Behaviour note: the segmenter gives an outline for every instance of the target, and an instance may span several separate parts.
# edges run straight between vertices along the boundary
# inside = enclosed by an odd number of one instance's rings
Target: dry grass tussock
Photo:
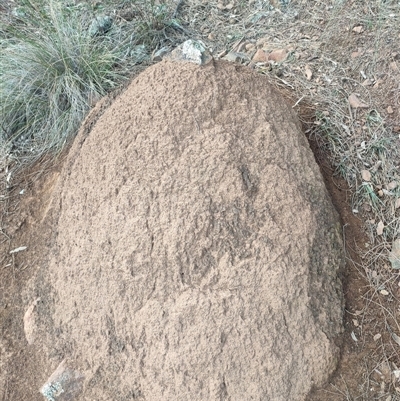
[[[269,76],[275,84],[289,93],[311,139],[317,142],[321,151],[327,154],[337,174],[345,179],[351,189],[351,206],[354,213],[362,219],[369,241],[358,249],[362,262],[356,267],[368,278],[369,287],[364,297],[365,312],[372,303],[379,306],[380,316],[370,317],[366,311],[363,320],[381,320],[375,325],[385,331],[376,340],[380,344],[371,355],[365,369],[365,379],[357,391],[353,388],[346,388],[346,378],[334,390],[340,399],[357,400],[381,399],[386,400],[400,400],[400,371],[395,364],[400,368],[399,269],[394,269],[389,259],[394,241],[400,236],[400,2],[392,0],[356,1],[329,0],[322,2],[314,0],[227,0],[211,1],[193,0],[157,2],[153,1],[76,2],[73,8],[80,11],[86,31],[92,16],[109,15],[114,19],[112,29],[100,37],[84,39],[97,42],[96,54],[88,53],[88,57],[95,57],[99,71],[87,81],[86,75],[76,79],[82,84],[66,103],[72,107],[75,100],[83,99],[75,111],[73,122],[61,119],[61,124],[68,123],[68,137],[72,136],[90,105],[90,96],[103,94],[128,75],[133,65],[151,62],[151,52],[166,46],[171,48],[187,38],[201,39],[217,56],[233,50],[240,54],[244,64],[249,64],[260,73]],[[18,143],[15,132],[3,131],[0,141],[0,160],[2,168],[2,196],[6,197],[13,169],[26,161],[26,150],[16,151]],[[288,57],[278,62],[251,63],[255,50],[261,48],[267,52],[277,49],[285,49]],[[385,366],[389,366],[391,379],[375,393],[370,393],[370,388],[380,386],[370,378],[373,372]],[[8,30],[3,30],[0,47],[9,49],[10,40],[15,46],[15,36]],[[42,146],[45,150],[57,148],[63,136],[55,146]],[[41,124],[53,116],[44,113]],[[25,87],[33,77],[28,74]],[[58,114],[53,120],[59,125]],[[71,80],[63,84],[69,87]],[[4,113],[4,94],[2,104]]]

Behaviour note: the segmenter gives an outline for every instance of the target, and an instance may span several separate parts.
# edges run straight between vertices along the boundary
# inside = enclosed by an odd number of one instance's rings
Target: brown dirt
[[[88,136],[85,127],[74,143],[50,201],[43,186],[38,188],[42,203],[27,231],[31,234],[28,251],[16,255],[33,265],[31,282],[18,304],[27,306],[40,296],[37,308],[38,330],[32,359],[26,354],[25,368],[10,375],[14,382],[6,384],[17,399],[29,389],[30,400],[37,385],[65,357],[77,364],[87,377],[86,398],[125,400],[147,394],[146,399],[174,399],[173,393],[184,387],[192,394],[191,399],[244,398],[263,394],[275,400],[303,399],[312,382],[321,383],[335,364],[336,346],[332,341],[340,330],[341,306],[336,271],[340,264],[334,232],[335,216],[311,153],[290,108],[278,98],[262,76],[227,63],[199,67],[164,62],[148,70],[108,109]],[[209,335],[205,343],[200,335],[195,346],[191,341],[193,326]],[[25,374],[30,362],[35,364],[36,378]],[[192,378],[185,373],[185,363],[197,372]],[[19,339],[23,348],[20,310],[19,315]],[[31,236],[38,225],[42,236]],[[203,316],[211,297],[212,309]],[[49,255],[38,262],[39,252]],[[293,364],[299,367],[296,376],[292,371]],[[213,369],[209,370],[209,358],[213,358]],[[273,260],[265,271],[265,260]],[[183,382],[174,386],[174,379]]]
[[[373,335],[377,333],[376,323],[364,322],[365,312],[365,302],[363,298],[369,290],[368,282],[360,269],[362,265],[359,249],[363,249],[368,240],[363,227],[363,222],[352,213],[350,205],[351,192],[344,180],[336,176],[327,161],[327,155],[322,154],[315,141],[310,140],[310,144],[323,175],[325,183],[335,207],[340,214],[347,259],[346,266],[342,279],[346,305],[346,313],[344,318],[345,330],[343,337],[341,358],[337,369],[327,384],[323,387],[315,390],[310,396],[309,401],[335,401],[351,399],[351,395],[359,392],[360,387],[365,386],[366,364],[371,365],[370,355],[377,346],[373,339]],[[379,308],[373,306],[367,311],[371,316],[380,314]],[[358,343],[351,336],[352,331],[356,336]],[[376,392],[371,392],[368,397],[374,397]],[[354,321],[358,322],[359,326],[355,328]],[[362,327],[363,332],[359,331]]]
[[[52,190],[63,165],[62,160],[41,175],[41,179],[32,181],[30,176],[13,190],[9,200],[12,208],[2,224],[3,231],[11,236],[0,245],[0,254],[4,255],[0,269],[0,326],[3,346],[0,350],[0,372],[3,373],[6,364],[8,370],[6,376],[0,374],[0,394],[2,401],[15,400],[43,400],[38,391],[38,383],[43,383],[55,367],[47,364],[44,356],[37,352],[41,346],[27,347],[22,325],[23,315],[32,298],[32,278],[41,270],[37,262],[41,259],[43,250],[52,246],[42,234],[51,232],[52,227],[47,227],[38,235],[37,229],[43,224],[43,219],[48,212]],[[368,286],[360,268],[359,250],[366,241],[361,221],[354,217],[349,206],[350,193],[344,183],[335,177],[326,162],[326,157],[322,155],[314,148],[327,187],[344,224],[343,230],[348,260],[344,278],[346,303],[345,332],[343,336],[342,357],[337,370],[326,387],[322,389],[316,389],[309,401],[323,400],[332,401],[346,400],[345,387],[355,394],[365,378],[365,364],[378,345],[372,336],[382,329],[367,317],[380,314],[378,309],[366,312],[363,297],[368,290]],[[379,378],[373,384],[374,391],[370,391],[371,400],[380,395],[381,385]],[[9,250],[28,245],[28,251],[15,254],[11,259]],[[86,122],[86,131],[90,130],[91,120],[96,120],[98,109]],[[363,320],[362,331],[353,325],[356,319]],[[40,293],[44,305],[50,294]],[[44,169],[39,165],[30,174],[34,174]],[[351,337],[352,330],[360,341],[356,343]],[[24,195],[19,195],[20,189],[25,189]],[[85,139],[82,135],[80,139],[82,145]],[[55,360],[62,355],[54,355]],[[73,164],[70,158],[69,165]]]
[[[50,248],[51,244],[46,243],[46,237],[43,233],[43,220],[48,210],[53,188],[63,167],[68,150],[67,148],[57,159],[43,159],[30,169],[21,173],[14,180],[16,184],[11,187],[7,196],[1,204],[3,210],[1,223],[0,264],[0,331],[1,335],[0,348],[0,400],[5,401],[42,401],[43,397],[39,393],[38,383],[44,383],[52,372],[52,366],[47,366],[42,354],[32,346],[28,346],[24,332],[23,320],[27,307],[32,301],[32,293],[28,293],[28,288],[32,287],[32,280],[35,276],[46,249]],[[82,130],[88,133],[99,117],[112,102],[119,91],[107,97],[103,98],[85,119]],[[27,246],[27,250],[10,255],[10,251],[23,246]],[[48,227],[50,233],[53,227]]]
[[[19,184],[10,191],[8,202],[7,212],[2,223],[3,241],[0,245],[1,262],[0,267],[0,331],[1,335],[0,348],[0,396],[2,401],[9,401],[42,400],[38,393],[37,383],[43,383],[51,372],[51,367],[46,367],[45,362],[40,354],[36,352],[34,348],[28,347],[23,330],[23,318],[27,305],[30,300],[26,295],[26,290],[29,280],[34,276],[36,263],[42,257],[40,253],[46,245],[43,237],[39,233],[42,220],[47,208],[53,186],[58,176],[62,163],[55,164],[42,161],[23,176],[18,179]],[[13,256],[8,252],[22,246],[28,246],[28,250],[17,253]],[[23,196],[19,193],[24,190]]]

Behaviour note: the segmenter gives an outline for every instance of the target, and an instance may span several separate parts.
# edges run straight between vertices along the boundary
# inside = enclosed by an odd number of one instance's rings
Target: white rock
[[[190,39],[181,44],[168,55],[165,58],[175,61],[180,61],[191,62],[195,64],[202,65],[208,64],[213,58],[210,53],[202,42],[193,40]]]
[[[76,400],[82,389],[84,377],[80,372],[68,368],[64,359],[40,390],[41,394],[49,401],[69,401]]]

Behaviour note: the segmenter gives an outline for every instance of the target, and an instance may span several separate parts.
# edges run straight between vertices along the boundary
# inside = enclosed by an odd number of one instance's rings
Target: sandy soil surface
[[[10,214],[9,231],[21,245],[9,251],[7,240],[2,245],[9,254],[4,269],[2,339],[4,399],[40,399],[37,389],[63,359],[67,359],[87,376],[84,399],[172,399],[184,390],[191,399],[223,399],[267,396],[273,399],[303,399],[314,383],[323,384],[336,367],[342,320],[342,289],[337,274],[342,267],[341,230],[311,152],[294,113],[263,76],[228,62],[211,63],[206,66],[163,62],[146,70],[92,125],[103,103],[89,116],[64,162],[55,166],[35,183],[35,187],[16,194],[24,203],[15,214]],[[292,365],[299,367],[295,376]]]
[[[49,307],[47,316],[52,316],[54,311],[50,310],[52,293],[52,289],[38,284],[41,280],[46,283],[48,278],[41,276],[40,262],[43,258],[43,249],[52,249],[51,238],[54,238],[53,225],[45,226],[51,202],[52,191],[61,171],[66,165],[62,156],[59,161],[51,167],[41,164],[32,169],[14,190],[9,199],[11,207],[2,224],[8,230],[1,245],[2,264],[0,268],[1,279],[0,283],[1,305],[0,323],[2,339],[0,366],[3,372],[7,365],[7,375],[3,375],[1,384],[3,400],[42,400],[36,383],[44,383],[55,367],[47,365],[47,356],[38,352],[39,346],[28,347],[23,330],[23,320],[26,309],[32,303],[32,290],[39,287],[43,290],[40,294],[42,308]],[[332,391],[345,376],[347,385],[357,387],[359,381],[358,370],[361,376],[365,370],[363,364],[365,356],[372,353],[380,346],[374,338],[377,331],[374,320],[364,319],[362,297],[368,290],[367,284],[358,271],[358,254],[355,250],[362,248],[367,241],[363,234],[362,224],[351,212],[348,200],[349,192],[344,183],[333,176],[326,159],[325,155],[319,153],[315,144],[311,143],[333,201],[341,217],[348,261],[343,279],[345,291],[346,303],[345,332],[342,336],[342,355],[338,369],[326,386],[314,390],[311,400],[340,400],[347,395]],[[108,102],[104,100],[86,122],[85,127],[88,131],[97,118],[96,113],[101,114],[102,106]],[[362,344],[353,339],[358,336],[356,321],[363,319],[363,330],[369,334],[363,336]],[[69,348],[58,349],[59,354],[53,355],[55,359],[62,358]],[[39,343],[48,341],[45,333],[41,331],[42,338],[36,339]],[[26,246],[29,248],[10,254],[10,251]],[[41,324],[52,326],[53,322],[42,321]],[[379,393],[379,387],[374,384],[373,391]],[[81,136],[81,144],[86,140]],[[33,179],[36,175],[40,176],[37,180]],[[73,160],[68,162],[73,166]],[[354,377],[353,384],[350,377]],[[380,376],[376,382],[379,384]]]

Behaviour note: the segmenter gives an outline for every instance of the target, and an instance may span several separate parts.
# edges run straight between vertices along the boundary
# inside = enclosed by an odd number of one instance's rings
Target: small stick
[[[297,100],[297,102],[291,107],[294,108],[301,102],[304,97],[303,95],[301,98]]]

